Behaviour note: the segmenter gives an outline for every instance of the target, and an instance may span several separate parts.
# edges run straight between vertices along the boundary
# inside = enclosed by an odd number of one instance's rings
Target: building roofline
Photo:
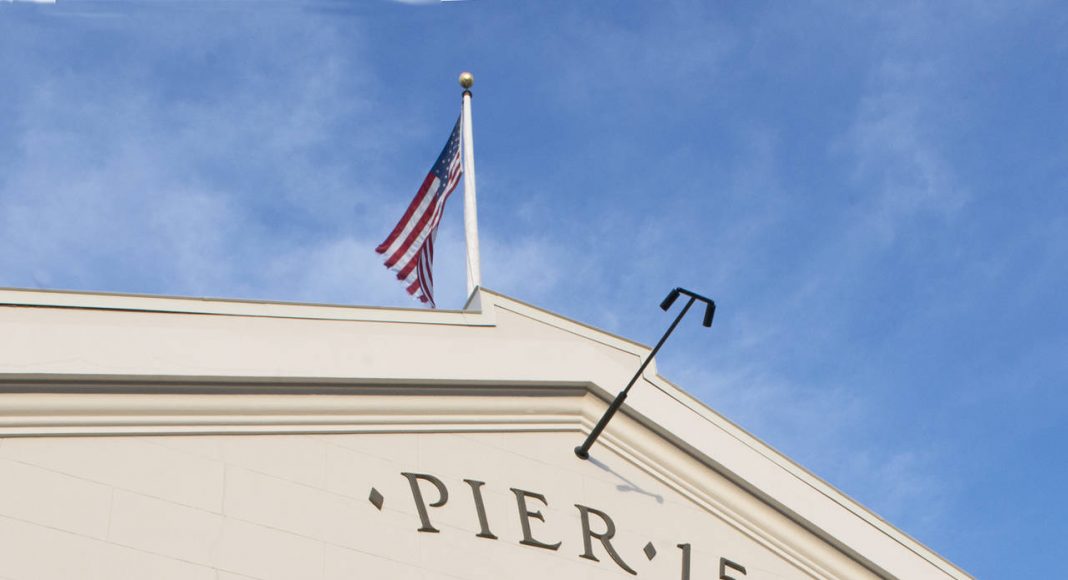
[[[967,573],[796,462],[657,374],[654,360],[643,377],[652,389],[639,389],[633,392],[626,411],[677,445],[821,537],[877,569],[886,569],[851,547],[854,538],[842,538],[842,530],[854,529],[847,523],[822,521],[817,508],[810,509],[795,494],[805,488],[815,492],[810,501],[831,501],[904,548],[953,577],[967,577]],[[648,353],[650,347],[482,287],[475,290],[463,310],[431,310],[412,308],[375,307],[252,300],[0,288],[0,306],[242,317],[320,321],[341,321],[481,327],[496,327],[498,308],[558,329],[640,359]],[[422,384],[486,380],[506,383],[508,379],[445,377],[441,380],[413,375],[410,379]],[[613,380],[597,380],[588,389],[601,397],[598,391],[615,387]],[[748,468],[745,453],[756,453],[770,464]],[[773,465],[803,486],[798,488],[778,480]],[[369,383],[390,384],[390,377],[366,376]],[[561,384],[550,372],[537,380]],[[20,382],[14,373],[0,373],[0,377]],[[686,415],[700,420],[701,427],[686,419]],[[729,457],[726,447],[732,439],[735,443]],[[271,377],[271,381],[290,379],[294,377]]]

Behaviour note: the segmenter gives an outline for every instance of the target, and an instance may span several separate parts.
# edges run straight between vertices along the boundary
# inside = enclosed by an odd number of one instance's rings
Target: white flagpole
[[[463,154],[464,192],[464,217],[467,253],[467,293],[469,298],[477,287],[481,285],[477,214],[476,188],[471,111],[471,102],[472,94],[470,89],[474,81],[472,74],[464,71],[459,78],[460,85],[464,88],[462,103],[462,132]]]

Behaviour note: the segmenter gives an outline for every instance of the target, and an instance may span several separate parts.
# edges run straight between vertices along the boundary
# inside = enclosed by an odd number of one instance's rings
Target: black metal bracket
[[[680,295],[688,296],[689,300],[644,361],[628,384],[615,398],[582,445],[575,448],[575,455],[584,460],[589,458],[589,451],[601,433],[622,405],[630,390],[696,300],[706,304],[705,314],[702,323],[704,327],[711,327],[715,312],[716,306],[713,300],[685,289],[678,287],[670,291],[660,305],[661,310],[668,311]]]

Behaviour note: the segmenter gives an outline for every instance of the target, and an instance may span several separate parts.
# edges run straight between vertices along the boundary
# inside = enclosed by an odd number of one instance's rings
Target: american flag
[[[387,238],[376,248],[376,252],[385,256],[384,265],[395,272],[396,276],[412,296],[434,309],[432,265],[434,240],[448,197],[457,186],[462,174],[461,151],[461,122],[458,118],[447,143],[402,217]]]

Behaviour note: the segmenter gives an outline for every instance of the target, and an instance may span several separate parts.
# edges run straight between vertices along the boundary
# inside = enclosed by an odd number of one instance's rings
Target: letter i
[[[464,481],[471,487],[477,515],[479,520],[480,530],[476,537],[491,539],[499,539],[490,531],[484,502],[481,490],[485,483],[480,481],[465,479]]]

